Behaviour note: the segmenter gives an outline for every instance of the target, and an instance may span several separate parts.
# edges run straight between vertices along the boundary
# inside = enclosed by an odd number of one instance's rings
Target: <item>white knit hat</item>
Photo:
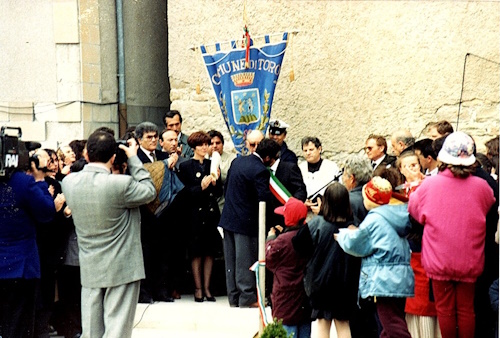
[[[447,136],[441,149],[438,155],[438,160],[446,164],[465,166],[469,166],[475,163],[476,159],[474,155],[475,148],[475,144],[473,140],[470,136],[463,132],[457,131]]]

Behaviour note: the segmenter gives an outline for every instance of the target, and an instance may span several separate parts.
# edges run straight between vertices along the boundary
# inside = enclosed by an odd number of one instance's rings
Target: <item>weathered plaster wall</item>
[[[129,124],[135,125],[146,120],[156,123],[162,127],[162,117],[164,112],[168,110],[169,104],[168,70],[167,59],[167,34],[166,11],[166,1],[162,0],[152,1],[123,1],[124,28],[125,32],[125,57],[128,117]]]
[[[461,93],[465,54],[472,53],[467,59],[465,83],[458,129],[472,133],[481,149],[483,142],[499,133],[500,31],[500,2],[368,1],[275,1],[253,0],[246,3],[249,32],[255,36],[292,29],[299,30],[286,54],[275,94],[272,117],[283,119],[291,125],[287,138],[290,147],[300,155],[300,138],[312,135],[320,137],[327,156],[340,160],[347,154],[361,149],[367,136],[372,132],[388,136],[398,128],[408,128],[417,137],[423,137],[423,131],[428,122],[446,119],[455,125]],[[225,0],[171,1],[167,3],[168,15],[170,97],[173,109],[180,110],[184,118],[183,129],[188,132],[200,129],[216,128],[228,135],[199,54],[188,49],[192,45],[241,38],[243,24],[243,1]],[[290,82],[288,75],[293,65],[296,81]],[[202,94],[198,95],[195,90],[197,81],[201,83]]]

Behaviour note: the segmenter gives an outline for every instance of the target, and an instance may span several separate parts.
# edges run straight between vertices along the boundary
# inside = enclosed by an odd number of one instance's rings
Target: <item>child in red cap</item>
[[[273,306],[272,311],[273,317],[283,321],[283,325],[289,335],[294,333],[294,337],[301,338],[309,338],[311,333],[311,321],[310,316],[311,312],[308,304],[308,300],[303,283],[304,271],[307,263],[307,259],[300,257],[293,248],[292,243],[292,239],[295,235],[300,227],[302,227],[307,216],[307,207],[298,199],[291,197],[284,206],[275,209],[275,213],[284,216],[285,226],[287,227],[284,232],[277,237],[275,228],[279,231],[283,231],[282,227],[278,225],[269,231],[266,243],[266,268],[270,270],[274,275],[273,286],[271,296]]]

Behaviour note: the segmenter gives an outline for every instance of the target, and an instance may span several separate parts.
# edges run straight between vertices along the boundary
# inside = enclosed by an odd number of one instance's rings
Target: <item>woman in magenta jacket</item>
[[[408,208],[409,214],[424,226],[422,245],[422,264],[428,277],[432,280],[432,285],[442,338],[454,337],[473,337],[475,325],[474,304],[474,295],[475,281],[482,271],[484,266],[485,221],[487,212],[495,201],[492,190],[484,180],[471,175],[475,167],[474,142],[470,136],[462,132],[454,132],[447,137],[437,158],[441,162],[439,174],[425,179],[420,186],[410,197]]]

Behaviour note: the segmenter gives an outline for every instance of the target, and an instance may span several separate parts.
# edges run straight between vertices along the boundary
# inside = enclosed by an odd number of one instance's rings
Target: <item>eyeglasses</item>
[[[365,147],[365,151],[370,151],[375,147]]]
[[[153,135],[143,136],[144,139],[149,140],[158,139],[158,134]]]
[[[249,143],[249,146],[251,147],[255,147],[259,144],[257,143]]]

